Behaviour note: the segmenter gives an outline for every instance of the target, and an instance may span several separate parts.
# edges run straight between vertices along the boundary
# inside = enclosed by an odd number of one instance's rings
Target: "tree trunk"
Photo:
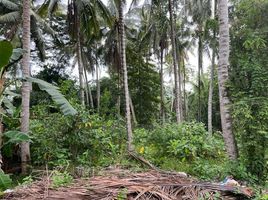
[[[81,43],[80,26],[80,21],[79,16],[77,16],[77,47],[78,66],[79,78],[80,94],[80,100],[82,105],[85,106],[85,96],[84,94],[85,86],[83,78],[84,74],[83,76],[83,66],[81,52]],[[78,15],[80,14],[76,14]]]
[[[184,112],[184,120],[187,121],[187,113],[186,98],[186,68],[183,56],[182,58],[183,72],[183,104],[184,110],[183,108]]]
[[[220,0],[219,3],[219,55],[218,74],[219,92],[220,102],[220,106],[221,120],[223,136],[227,152],[231,160],[236,160],[238,156],[237,146],[236,144],[235,137],[232,131],[232,121],[229,107],[230,105],[230,101],[227,93],[226,84],[228,80],[229,55],[229,33],[228,10],[228,0]]]
[[[1,169],[3,164],[2,157],[2,151],[1,151],[3,143],[3,135],[4,131],[3,120],[3,115],[1,115],[0,118],[0,169]],[[4,72],[0,78],[0,95],[3,95],[4,89],[4,85],[6,78],[5,79],[5,74]],[[3,113],[4,113],[1,105],[0,107],[0,112]]]
[[[160,50],[160,78],[161,82],[160,93],[161,100],[160,111],[160,117],[163,125],[165,122],[165,116],[164,101],[164,84],[163,69],[163,57],[164,51],[162,47]]]
[[[179,85],[180,84],[179,82],[178,65],[176,52],[176,48],[175,35],[174,27],[173,14],[174,16],[173,9],[173,0],[169,0],[169,7],[170,19],[171,35],[172,51],[173,59],[174,71],[175,89],[175,102],[176,118],[176,122],[179,123],[182,121],[181,112],[181,105],[180,107],[181,101],[181,97],[180,99],[181,93]]]
[[[97,96],[97,113],[99,113],[100,109],[100,88],[99,73],[99,67],[98,62],[98,58],[95,54],[96,64],[96,80]],[[96,45],[96,49],[97,51],[97,46]],[[96,51],[96,55],[97,54],[97,53]]]
[[[22,16],[23,20],[23,30],[22,41],[24,52],[22,60],[22,67],[23,77],[31,76],[30,75],[30,9],[31,1],[29,0],[24,0],[23,3],[23,12]],[[30,95],[31,85],[29,82],[25,81],[22,84],[22,98],[21,119],[21,131],[28,135],[29,129],[30,106]],[[21,143],[21,162],[22,174],[26,174],[28,170],[28,165],[30,162],[30,147],[29,142],[25,142]]]
[[[83,64],[83,69],[85,81],[85,92],[86,102],[86,106],[89,107],[90,106],[89,91],[88,83],[87,74],[84,63]]]
[[[133,138],[132,129],[131,119],[130,110],[130,105],[129,94],[128,81],[127,68],[126,64],[125,39],[124,21],[123,12],[123,0],[120,0],[119,5],[119,23],[120,51],[120,61],[122,68],[123,66],[124,85],[125,95],[126,113],[126,117],[127,123],[126,122],[127,128],[127,145],[128,151],[132,152],[134,149],[132,142]]]
[[[84,66],[84,71],[85,75],[86,85],[88,93],[89,99],[89,104],[92,109],[94,108],[93,99],[91,89],[89,85],[89,83],[86,70]]]
[[[199,29],[198,44],[198,122],[202,121],[201,120],[201,77],[203,65],[203,50],[202,37],[201,33],[202,35],[202,29]]]
[[[210,72],[210,82],[209,89],[208,106],[208,131],[211,137],[213,129],[212,122],[212,115],[213,97],[213,91],[214,73],[215,64],[216,52],[216,47],[215,43],[216,37],[216,32],[214,28],[213,32],[212,51],[212,62]],[[215,17],[216,8],[215,5],[215,0],[212,0],[212,14],[211,18],[214,19]]]
[[[135,111],[133,103],[131,96],[129,96],[130,106],[130,108],[133,120],[135,126],[136,124],[137,126],[137,121],[135,113]]]
[[[212,112],[213,96],[213,85],[214,75],[215,59],[215,48],[213,47],[214,48],[212,53],[212,62],[210,72],[210,82],[209,89],[208,106],[208,131],[211,136],[212,134]]]

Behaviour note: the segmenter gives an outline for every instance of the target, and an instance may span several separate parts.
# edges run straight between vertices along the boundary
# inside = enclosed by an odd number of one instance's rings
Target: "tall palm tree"
[[[79,73],[80,95],[81,104],[85,105],[85,96],[84,98],[85,84],[83,78],[84,78],[84,74],[83,70],[82,61],[79,62],[81,53],[84,40],[90,40],[94,37],[100,33],[101,19],[107,23],[105,24],[111,25],[112,22],[110,13],[106,6],[102,2],[101,0],[89,1],[91,0],[70,0],[68,6],[68,14],[67,12],[68,17],[69,31],[72,37],[76,42],[77,46],[78,68]]]
[[[201,77],[203,73],[203,61],[204,41],[204,27],[207,19],[209,19],[210,13],[210,0],[189,0],[191,1],[187,1],[187,9],[189,13],[192,17],[194,22],[197,24],[196,35],[198,42],[198,80],[199,90],[198,88],[199,97],[198,104],[199,102],[198,111],[198,121],[202,120],[201,119],[201,96],[200,98],[201,90]]]
[[[211,40],[212,54],[212,61],[210,71],[210,80],[209,89],[208,106],[208,131],[210,134],[211,136],[212,132],[212,111],[213,95],[213,91],[214,73],[215,64],[216,54],[216,33],[215,26],[213,26],[213,35]],[[215,21],[216,7],[217,2],[215,0],[211,0],[212,4],[212,12],[211,19]]]
[[[120,63],[123,69],[124,82],[125,100],[126,109],[127,131],[127,139],[128,137],[127,143],[127,147],[129,152],[132,152],[134,149],[132,142],[133,138],[132,127],[131,121],[130,104],[129,94],[128,81],[127,69],[126,60],[126,54],[125,31],[124,22],[123,7],[124,3],[123,0],[119,0],[119,10],[118,8],[119,16],[119,22],[118,20],[119,29],[120,57]]]
[[[179,123],[182,121],[182,110],[179,108],[182,108],[181,103],[181,95],[179,77],[178,66],[178,62],[176,50],[175,34],[174,13],[174,4],[173,0],[169,0],[169,11],[170,17],[171,37],[172,51],[174,70],[175,89],[175,102],[176,118],[176,122]]]
[[[218,72],[218,76],[220,104],[221,121],[223,137],[224,139],[227,152],[231,160],[237,160],[238,154],[235,137],[232,131],[232,121],[230,111],[230,102],[227,91],[226,86],[228,79],[229,56],[229,41],[230,43],[229,35],[229,31],[228,8],[228,0],[219,0],[219,55]]]
[[[23,33],[22,38],[23,48],[25,51],[23,55],[22,61],[23,77],[30,76],[30,29],[31,25],[30,14],[31,1],[29,0],[24,0],[23,3],[22,25],[23,29]],[[28,81],[24,81],[22,85],[22,101],[21,122],[21,131],[28,135],[29,129],[29,120],[30,114],[29,110],[30,104],[30,94],[31,86],[29,82]],[[23,142],[21,145],[21,164],[22,172],[23,174],[27,173],[27,165],[30,161],[30,149],[29,142]]]

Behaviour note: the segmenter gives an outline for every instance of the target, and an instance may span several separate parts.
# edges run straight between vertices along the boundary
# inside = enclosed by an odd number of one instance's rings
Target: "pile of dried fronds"
[[[185,175],[181,173],[166,173],[154,171],[139,173],[132,173],[128,171],[119,169],[104,171],[101,176],[97,176],[87,179],[80,179],[75,181],[71,186],[63,188],[55,189],[50,188],[50,184],[48,177],[36,182],[29,187],[16,189],[14,192],[5,197],[5,199],[66,199],[70,200],[75,199],[106,200],[122,200],[126,199],[131,200],[176,200],[180,199],[197,200],[202,199],[206,200],[213,199],[245,199],[251,196],[246,193],[242,187],[223,186],[219,184],[201,183],[193,179],[185,177]]]

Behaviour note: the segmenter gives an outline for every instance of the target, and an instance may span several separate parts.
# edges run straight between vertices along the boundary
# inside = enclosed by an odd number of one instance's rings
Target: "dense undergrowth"
[[[31,137],[32,167],[36,169],[47,169],[52,170],[53,183],[54,187],[64,186],[70,184],[72,177],[90,176],[95,173],[100,169],[112,166],[118,166],[134,170],[145,170],[145,166],[129,157],[126,153],[126,135],[125,131],[124,120],[115,119],[102,117],[96,114],[91,113],[77,104],[76,107],[79,112],[75,117],[65,116],[54,110],[56,107],[49,105],[37,105],[32,108],[31,133]],[[224,143],[220,132],[216,132],[211,135],[207,132],[204,124],[195,122],[184,122],[179,125],[174,123],[159,124],[155,123],[148,129],[135,127],[134,136],[135,151],[156,166],[165,170],[172,170],[184,172],[201,180],[220,182],[228,175],[232,175],[238,180],[245,181],[249,185],[254,185],[258,184],[267,185],[267,180],[262,181],[259,177],[250,174],[242,161],[235,163],[230,163],[226,155],[224,147]],[[31,182],[34,178],[33,175],[16,182],[25,183]],[[15,145],[8,145],[3,148],[4,152],[12,152]],[[15,154],[5,155],[10,158]]]
[[[33,166],[44,166],[48,165],[51,168],[61,166],[92,168],[101,168],[116,165],[120,165],[124,167],[139,167],[140,165],[133,161],[126,154],[126,137],[124,121],[116,119],[106,119],[79,108],[80,112],[76,117],[66,117],[56,112],[50,113],[50,106],[36,106],[33,110],[33,116],[39,116],[31,121],[32,138],[33,142],[31,145],[32,159]],[[237,180],[244,180],[251,184],[258,183],[258,177],[251,175],[243,164],[230,163],[226,157],[223,140],[219,131],[209,135],[202,123],[190,122],[186,122],[179,125],[175,124],[155,124],[150,129],[136,128],[134,132],[134,141],[137,153],[141,155],[156,166],[166,170],[171,170],[182,171],[204,180],[215,180],[219,181],[228,175],[232,174]]]

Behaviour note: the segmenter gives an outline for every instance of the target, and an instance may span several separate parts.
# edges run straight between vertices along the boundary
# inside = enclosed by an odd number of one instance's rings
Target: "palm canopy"
[[[22,6],[19,2],[12,0],[0,0],[0,24],[4,24],[4,30],[3,28],[4,34],[5,34],[7,39],[11,39],[11,40],[16,37],[17,37],[20,32],[19,26],[20,27],[22,23]],[[45,57],[45,45],[44,40],[42,34],[43,31],[51,35],[55,40],[55,41],[59,43],[59,41],[57,37],[55,32],[52,29],[47,23],[47,22],[38,15],[35,9],[36,8],[32,8],[30,12],[31,12],[31,33],[34,41],[39,52],[39,56],[42,61],[44,61]]]

